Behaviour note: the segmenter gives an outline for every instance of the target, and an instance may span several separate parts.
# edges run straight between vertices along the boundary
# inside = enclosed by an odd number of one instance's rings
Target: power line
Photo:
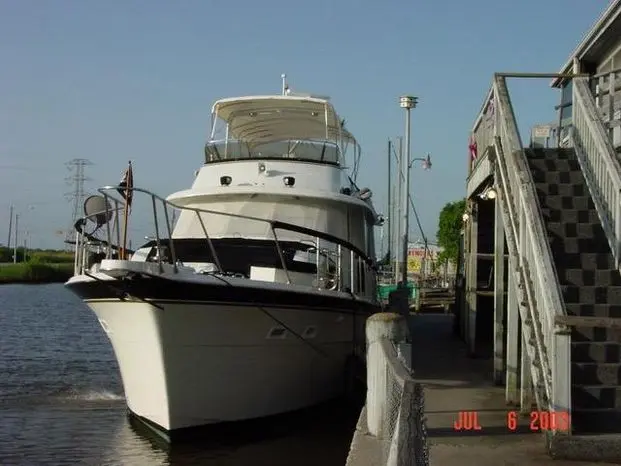
[[[82,158],[75,158],[65,164],[72,174],[65,178],[65,180],[69,185],[73,186],[73,190],[65,194],[66,199],[73,204],[71,225],[67,230],[65,238],[67,240],[72,239],[73,226],[82,215],[81,211],[84,203],[85,197],[84,185],[85,181],[90,181],[91,179],[85,176],[85,167],[94,164],[90,161]]]

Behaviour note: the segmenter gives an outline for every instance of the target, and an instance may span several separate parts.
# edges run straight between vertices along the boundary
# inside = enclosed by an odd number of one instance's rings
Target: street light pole
[[[17,263],[17,258],[18,238],[18,229],[19,215],[17,212],[15,215],[15,221],[14,242],[14,252],[13,263]]]
[[[392,263],[392,223],[394,222],[394,218],[392,214],[392,204],[391,200],[392,192],[391,193],[392,187],[391,177],[392,167],[391,161],[392,159],[392,141],[388,138],[388,154],[387,152],[388,160],[388,204],[387,208],[388,216],[387,235],[388,239],[387,244],[387,259],[388,265],[387,269],[390,270]]]
[[[400,235],[402,210],[401,201],[401,194],[403,190],[403,167],[402,163],[403,159],[403,137],[398,137],[398,149],[396,165],[399,174],[394,194],[394,216],[395,220],[394,229],[394,244],[395,248],[394,253],[394,269],[393,267],[395,285],[399,283],[400,269],[399,265],[400,261],[399,253],[400,245],[399,237]]]
[[[401,162],[401,168],[404,175],[404,185],[402,191],[402,197],[401,202],[403,211],[402,248],[402,261],[401,280],[404,287],[407,287],[408,277],[408,271],[407,266],[409,234],[408,235],[409,225],[409,201],[410,195],[409,191],[410,169],[410,143],[411,121],[411,109],[415,108],[417,104],[417,97],[409,96],[402,96],[400,99],[400,107],[406,110],[405,150]]]

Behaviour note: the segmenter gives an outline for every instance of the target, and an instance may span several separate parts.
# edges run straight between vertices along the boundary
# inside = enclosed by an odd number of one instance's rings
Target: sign
[[[540,125],[533,127],[532,133],[534,138],[546,138],[550,137],[551,129],[552,128],[548,125]]]
[[[407,265],[408,273],[422,273],[423,259],[426,257],[425,272],[429,272],[431,269],[431,263],[436,260],[440,250],[432,246],[425,254],[425,247],[410,247],[408,250],[408,258]]]

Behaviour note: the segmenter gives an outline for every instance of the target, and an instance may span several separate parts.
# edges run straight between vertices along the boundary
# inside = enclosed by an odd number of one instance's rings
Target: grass
[[[0,284],[17,283],[53,283],[64,282],[73,275],[73,263],[47,263],[35,257],[26,262],[14,264],[7,264],[0,267]]]
[[[28,261],[33,260],[37,260],[45,263],[56,264],[73,263],[73,252],[56,250],[30,249],[26,251],[21,247],[17,247],[17,262],[24,262],[24,253],[26,253],[26,258]],[[5,263],[12,262],[14,250],[11,248],[0,246],[0,263]]]

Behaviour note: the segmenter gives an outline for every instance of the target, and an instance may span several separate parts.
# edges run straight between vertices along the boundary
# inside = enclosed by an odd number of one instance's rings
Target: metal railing
[[[573,85],[573,127],[572,136],[577,157],[600,218],[613,255],[615,259],[616,268],[619,268],[621,260],[621,167],[597,107],[598,100],[604,91],[605,84],[614,84],[614,74],[605,82],[604,77],[600,77],[597,92],[595,99],[591,93],[588,80],[584,78],[575,79]],[[613,99],[609,98],[610,107],[608,111],[608,116],[613,115]]]
[[[540,409],[571,412],[570,345],[570,336],[565,327],[557,324],[557,318],[566,315],[558,280],[534,184],[521,141],[506,83],[506,77],[496,74],[474,129],[480,155],[489,150],[495,163],[496,176],[509,252],[514,259],[515,269],[507,271],[516,275],[519,308],[525,340],[531,367],[536,401]],[[480,126],[486,121],[493,121],[492,131],[489,126]]]
[[[405,342],[406,336],[409,332],[406,319],[402,315],[391,313],[378,313],[367,319],[365,332],[367,344],[367,398],[351,446],[346,466],[355,466],[371,464],[386,466],[414,465],[429,466],[429,447],[425,413],[424,386],[414,378],[407,356],[401,353],[404,349],[409,354],[410,350]],[[370,442],[362,446],[361,441],[362,435]]]
[[[281,221],[194,207],[182,206],[173,203],[150,191],[140,188],[132,188],[133,198],[138,194],[144,194],[149,197],[154,230],[155,249],[157,253],[154,258],[160,274],[170,269],[173,273],[179,273],[181,264],[175,244],[184,238],[174,238],[170,210],[193,212],[202,232],[204,240],[211,254],[215,268],[214,274],[225,274],[214,240],[210,235],[203,214],[242,219],[248,222],[258,222],[268,225],[274,242],[280,264],[289,284],[296,284],[293,273],[287,265],[286,255],[277,232],[281,230],[298,234],[300,243],[310,243],[310,247],[303,252],[315,255],[316,272],[313,287],[338,291],[342,291],[375,299],[376,293],[376,262],[357,246],[347,241],[327,233]],[[115,186],[107,186],[99,189],[105,200],[105,216],[110,220],[105,223],[105,239],[95,239],[81,228],[76,230],[76,248],[74,274],[79,275],[88,271],[87,253],[95,247],[101,251],[105,259],[118,259],[121,241],[121,226],[124,209],[124,200],[114,194],[126,188]],[[101,212],[79,220],[83,224],[101,214]],[[170,255],[162,253],[165,248],[169,249]],[[160,226],[162,219],[164,224],[163,230]],[[167,236],[162,236],[164,230]]]

